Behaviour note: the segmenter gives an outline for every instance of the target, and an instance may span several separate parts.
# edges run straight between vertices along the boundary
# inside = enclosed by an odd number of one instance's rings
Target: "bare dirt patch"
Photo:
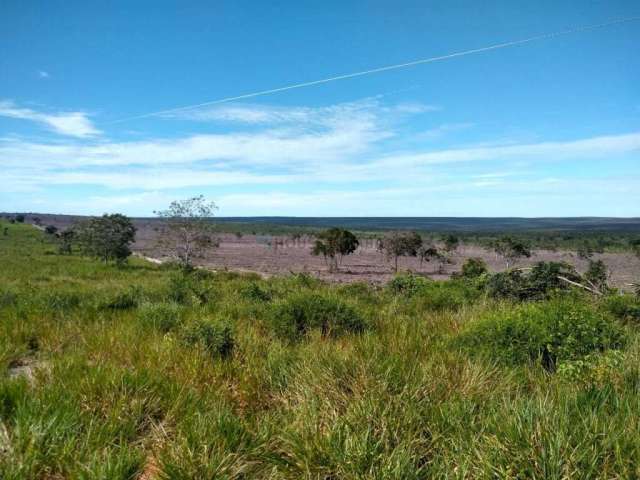
[[[330,273],[322,258],[311,255],[312,238],[305,236],[295,240],[283,237],[274,237],[258,235],[246,235],[239,237],[233,234],[220,234],[220,247],[210,253],[199,263],[209,268],[258,273],[267,276],[304,272],[325,280],[343,283],[361,281],[380,283],[388,281],[394,274],[391,264],[377,249],[374,239],[365,239],[355,253],[343,259],[339,272]],[[434,279],[445,279],[458,272],[466,259],[473,257],[482,258],[493,272],[505,270],[505,263],[492,252],[475,245],[462,245],[452,257],[454,263],[445,267],[444,274],[438,271],[438,265],[433,263],[420,263],[419,259],[403,257],[399,262],[399,268],[428,276]],[[628,253],[605,253],[596,256],[604,261],[611,272],[611,284],[626,289],[629,284],[640,277],[640,260]],[[563,261],[574,265],[580,271],[586,271],[587,262],[578,258],[573,252],[560,251],[536,250],[531,258],[518,262],[518,266],[526,267],[540,261]],[[139,254],[156,259],[164,256],[158,248],[155,239],[157,233],[149,228],[138,231],[138,239],[134,247]]]

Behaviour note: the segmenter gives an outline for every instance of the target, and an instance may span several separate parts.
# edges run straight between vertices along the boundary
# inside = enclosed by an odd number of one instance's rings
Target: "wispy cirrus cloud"
[[[43,125],[58,134],[82,138],[94,137],[102,133],[93,125],[86,112],[68,112],[46,113],[39,112],[29,108],[20,107],[10,100],[0,101],[0,116],[17,119],[33,121]]]
[[[72,141],[33,141],[14,135],[0,138],[0,161],[3,183],[11,192],[29,192],[34,199],[43,191],[72,191],[83,188],[91,192],[85,204],[72,199],[60,204],[61,211],[107,211],[109,206],[142,213],[141,208],[148,206],[147,214],[180,189],[194,192],[215,189],[226,214],[300,214],[342,212],[347,204],[351,214],[428,214],[420,209],[426,202],[434,208],[443,209],[445,200],[453,202],[474,192],[487,206],[498,193],[504,198],[562,195],[563,190],[578,191],[566,176],[557,177],[552,166],[557,161],[576,162],[625,157],[640,150],[640,132],[546,142],[487,141],[453,148],[437,148],[425,142],[415,142],[415,130],[405,131],[402,123],[432,109],[427,104],[384,104],[378,98],[321,107],[277,107],[253,105],[238,105],[221,107],[204,112],[196,133],[150,137],[143,140],[110,140],[105,137],[86,136]],[[0,112],[33,120],[39,113],[2,102]],[[434,138],[468,128],[466,124],[443,124],[426,135]],[[602,183],[614,195],[632,195],[615,186],[630,184],[619,180]],[[209,134],[206,122],[218,122],[226,128]],[[363,204],[360,211],[351,205]],[[392,209],[404,204],[401,212]],[[452,208],[447,213],[463,213]]]

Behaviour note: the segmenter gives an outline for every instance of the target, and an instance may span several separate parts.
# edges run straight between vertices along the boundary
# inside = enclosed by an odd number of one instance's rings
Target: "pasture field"
[[[29,225],[0,223],[0,479],[35,479],[519,479],[627,479],[640,477],[640,303],[635,296],[613,292],[600,298],[560,287],[540,290],[532,299],[510,300],[491,295],[492,275],[436,281],[404,273],[384,285],[327,283],[303,273],[263,278],[255,274],[199,270],[188,272],[134,258],[120,267],[77,255],[60,255],[43,233]]]

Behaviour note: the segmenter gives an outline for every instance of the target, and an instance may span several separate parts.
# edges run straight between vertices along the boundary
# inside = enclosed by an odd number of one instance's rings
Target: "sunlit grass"
[[[134,259],[122,269],[78,256],[61,256],[42,233],[26,225],[8,224],[8,236],[0,236],[0,417],[8,438],[0,437],[0,479],[58,478],[127,479],[154,471],[155,478],[374,479],[485,478],[635,478],[640,476],[640,347],[631,298],[623,309],[575,295],[566,300],[617,325],[627,339],[615,363],[598,362],[587,374],[578,368],[570,375],[548,373],[536,359],[509,363],[487,340],[473,352],[459,340],[502,312],[522,311],[523,306],[493,302],[461,281],[430,283],[412,294],[365,285],[337,286],[298,276],[262,280],[255,276],[221,273],[183,279],[180,273]],[[336,336],[314,327],[292,342],[274,327],[274,314],[293,301],[298,308],[348,312],[348,319],[362,320],[367,328],[344,329]],[[232,337],[234,347],[223,354],[197,334],[200,325],[224,326]],[[607,315],[620,311],[620,321]]]

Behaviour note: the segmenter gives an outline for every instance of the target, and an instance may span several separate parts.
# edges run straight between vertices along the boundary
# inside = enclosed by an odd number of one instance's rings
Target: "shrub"
[[[589,260],[588,268],[584,275],[585,279],[599,291],[603,291],[607,290],[608,286],[608,272],[607,268],[605,264],[602,260]]]
[[[195,345],[199,345],[203,348],[213,357],[228,358],[233,352],[235,344],[232,328],[226,323],[213,323],[206,321],[197,321],[184,330],[184,339],[188,344]]]
[[[608,383],[616,380],[621,381],[624,356],[623,352],[616,350],[610,350],[604,353],[593,353],[588,355],[581,359],[567,361],[559,363],[557,370],[558,375],[574,383],[578,383],[590,388],[601,388]]]
[[[436,311],[457,311],[462,307],[471,303],[478,298],[480,294],[479,290],[467,282],[455,281],[448,281],[446,282],[429,282],[426,287],[420,291],[420,295],[416,297],[416,301],[421,309]]]
[[[317,294],[299,294],[275,305],[272,312],[272,325],[276,334],[280,337],[293,341],[301,339],[312,330],[319,329],[323,337],[336,337],[346,333],[363,331],[366,325],[364,320],[354,308],[335,298],[322,296]]]
[[[259,302],[269,302],[272,298],[271,293],[263,289],[255,282],[252,282],[248,284],[243,286],[240,291],[242,297],[248,300]]]
[[[141,305],[138,315],[139,319],[145,324],[161,332],[166,333],[178,326],[181,320],[181,310],[180,306],[174,303],[145,303]]]
[[[488,272],[487,264],[480,258],[468,258],[462,266],[461,276],[468,279],[480,277],[482,275]]]
[[[191,304],[205,304],[209,302],[211,298],[213,290],[213,286],[209,280],[211,279],[211,273],[203,270],[195,270],[191,271],[180,271],[173,274],[169,277],[168,294],[168,299],[173,302],[186,305]]]
[[[471,350],[484,352],[508,364],[520,364],[528,362],[540,362],[548,371],[554,371],[558,362],[580,359],[591,353],[620,348],[624,345],[625,337],[622,328],[612,320],[587,305],[564,300],[555,300],[543,303],[521,305],[514,309],[503,309],[492,313],[487,317],[470,325],[461,337],[462,344]]]
[[[602,303],[604,310],[610,313],[620,320],[636,322],[640,322],[640,301],[630,295],[618,295],[614,296],[612,295],[604,298]]]
[[[2,290],[0,293],[0,307],[7,307],[16,305],[18,302],[18,296],[16,293],[9,290]]]
[[[548,298],[557,292],[570,290],[571,286],[559,278],[561,276],[573,281],[580,281],[579,277],[572,266],[563,262],[539,262],[534,265],[529,273],[525,273],[520,270],[513,270],[496,273],[490,276],[486,285],[487,292],[490,297],[501,299],[520,300],[536,300]]]
[[[115,296],[102,303],[100,306],[102,309],[119,310],[124,310],[136,308],[139,304],[143,295],[142,290],[136,286],[131,286],[128,290],[116,293]]]
[[[53,311],[65,311],[77,308],[80,304],[82,299],[80,295],[76,293],[66,292],[52,292],[44,296],[43,303],[45,309]]]
[[[396,275],[392,280],[388,282],[387,286],[390,291],[396,294],[401,294],[407,296],[412,296],[418,293],[426,287],[431,282],[425,278],[411,273],[407,274]]]

